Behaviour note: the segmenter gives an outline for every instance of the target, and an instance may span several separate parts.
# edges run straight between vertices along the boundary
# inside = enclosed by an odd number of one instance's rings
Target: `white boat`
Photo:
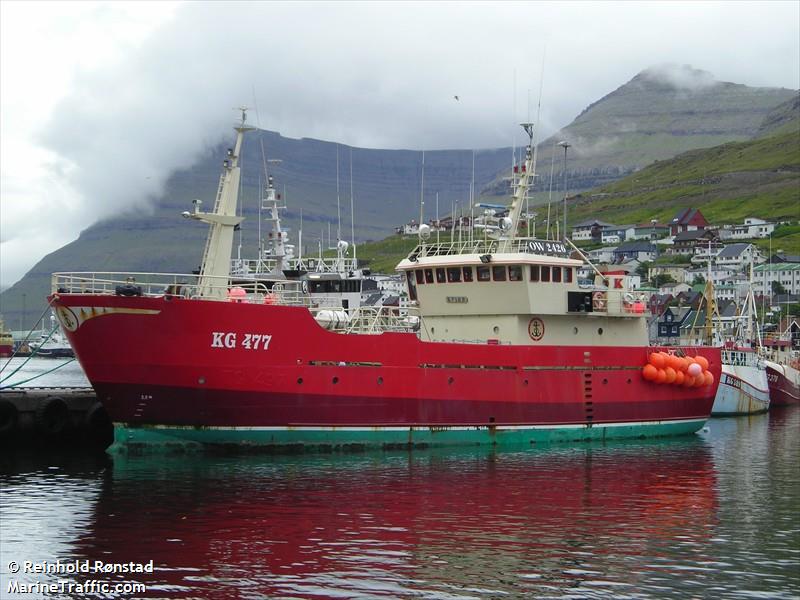
[[[751,284],[739,315],[737,327],[732,339],[723,339],[721,321],[715,298],[710,267],[703,300],[706,305],[706,343],[721,346],[722,371],[711,413],[712,416],[727,416],[757,414],[765,412],[769,409],[770,397],[766,366],[758,330],[754,325],[756,312],[755,301],[752,286],[752,266],[751,270]]]
[[[712,416],[726,416],[763,413],[769,409],[770,397],[766,367],[766,363],[756,350],[751,348],[731,346],[722,350],[722,373],[712,409]]]
[[[42,331],[38,340],[30,342],[29,346],[34,354],[39,357],[54,358],[73,358],[75,354],[73,349],[63,332],[63,329],[56,319],[54,315],[50,314],[51,328],[50,332]]]

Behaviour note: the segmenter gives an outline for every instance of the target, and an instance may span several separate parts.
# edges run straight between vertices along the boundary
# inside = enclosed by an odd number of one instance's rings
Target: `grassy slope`
[[[739,223],[746,217],[754,216],[770,220],[786,220],[797,221],[800,217],[800,134],[796,131],[782,134],[745,142],[735,142],[700,151],[690,151],[670,160],[655,163],[614,184],[582,195],[570,209],[570,223],[594,217],[620,224],[645,223],[654,218],[662,222],[670,220],[680,208],[698,207],[710,222],[716,224]],[[782,248],[788,252],[800,251],[800,238],[796,232],[781,237]]]

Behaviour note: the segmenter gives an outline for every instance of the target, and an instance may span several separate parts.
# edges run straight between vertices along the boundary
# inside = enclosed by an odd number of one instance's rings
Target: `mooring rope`
[[[52,300],[49,300],[47,306],[37,320],[33,328],[28,333],[25,338],[17,347],[11,355],[0,368],[0,376],[13,359],[17,356],[19,349],[25,346],[29,341],[31,336],[36,328],[38,328],[44,317],[51,308],[52,306]],[[2,383],[14,374],[32,358],[37,354],[35,350],[14,372],[8,375],[0,381]],[[58,327],[57,325],[47,336],[42,343],[46,342],[51,337]]]
[[[45,372],[36,375],[25,380],[19,381],[13,384],[6,385],[4,386],[0,385],[0,390],[16,387],[34,380],[38,378],[49,374],[53,372],[74,361],[75,361],[75,358],[70,358],[70,359]],[[1,381],[0,382],[1,383],[5,381],[20,369],[16,369],[16,370]]]

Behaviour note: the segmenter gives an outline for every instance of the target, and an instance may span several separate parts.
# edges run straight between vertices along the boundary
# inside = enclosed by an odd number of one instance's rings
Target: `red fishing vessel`
[[[180,441],[215,444],[313,445],[317,446],[491,443],[612,438],[697,432],[709,417],[720,374],[720,350],[709,347],[676,348],[652,361],[645,324],[644,302],[620,275],[597,273],[594,282],[578,282],[577,269],[583,264],[563,241],[521,238],[517,235],[522,208],[533,179],[532,124],[523,124],[530,139],[507,216],[486,220],[479,238],[430,244],[422,226],[419,245],[398,266],[407,284],[409,308],[345,306],[316,291],[310,274],[289,280],[280,275],[245,279],[231,275],[231,256],[234,228],[243,220],[236,212],[240,173],[239,156],[247,126],[243,110],[235,144],[225,160],[214,211],[184,213],[211,226],[199,275],[54,273],[51,302],[88,377],[114,423],[118,442]],[[702,356],[709,376],[678,377],[668,364],[673,355]],[[650,370],[641,371],[648,361],[656,363]]]

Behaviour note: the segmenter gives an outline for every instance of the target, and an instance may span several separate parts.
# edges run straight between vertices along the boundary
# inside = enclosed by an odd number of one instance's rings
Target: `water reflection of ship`
[[[635,578],[607,556],[638,556],[673,543],[707,545],[718,508],[716,477],[710,452],[701,438],[668,442],[619,444],[519,452],[495,452],[479,449],[450,452],[282,457],[193,458],[157,459],[115,457],[114,473],[106,481],[91,524],[78,545],[87,558],[140,562],[155,561],[157,586],[192,596],[237,597],[246,592],[274,597],[343,594],[354,597],[392,590],[394,598],[410,593],[444,593],[455,578],[501,594],[534,594],[539,579],[504,578],[503,573],[539,573],[546,579],[576,565],[572,552],[584,548],[611,562],[604,578]]]

